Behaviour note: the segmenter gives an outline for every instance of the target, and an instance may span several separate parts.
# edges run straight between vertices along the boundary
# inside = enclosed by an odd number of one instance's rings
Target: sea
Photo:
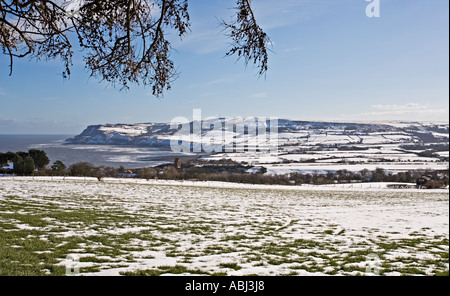
[[[172,163],[176,157],[186,157],[190,154],[175,153],[168,149],[144,147],[109,145],[92,145],[64,144],[65,140],[75,135],[0,135],[0,152],[4,153],[9,151],[14,152],[22,151],[26,152],[30,149],[37,149],[45,151],[50,160],[50,165],[59,160],[63,162],[66,166],[79,162],[88,162],[98,166],[102,166],[133,168],[152,167],[167,163]]]

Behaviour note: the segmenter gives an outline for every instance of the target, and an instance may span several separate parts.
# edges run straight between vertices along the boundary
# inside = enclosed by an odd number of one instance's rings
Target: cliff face
[[[160,147],[164,147],[168,148],[170,145],[170,140],[166,138],[173,134],[176,130],[170,130],[170,126],[167,124],[125,124],[103,125],[92,125],[87,127],[81,134],[66,140],[65,143],[70,144],[103,145],[130,145],[137,146]]]

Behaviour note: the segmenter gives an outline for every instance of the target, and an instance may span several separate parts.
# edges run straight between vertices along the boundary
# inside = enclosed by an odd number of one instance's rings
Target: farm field
[[[95,179],[74,178],[64,180],[60,178],[0,178],[0,275],[65,275],[69,266],[83,275],[262,275],[449,275],[449,190],[388,189],[380,187],[351,188],[308,186],[258,186],[212,182],[154,182],[111,179],[99,182]]]

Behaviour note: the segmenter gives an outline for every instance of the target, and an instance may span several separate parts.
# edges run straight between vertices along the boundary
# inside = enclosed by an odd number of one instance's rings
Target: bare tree
[[[12,74],[14,58],[29,57],[39,59],[49,59],[60,58],[64,66],[63,77],[69,77],[73,54],[72,45],[73,39],[77,39],[84,54],[84,60],[91,75],[121,88],[129,88],[131,83],[150,85],[155,96],[159,96],[171,88],[171,84],[177,75],[175,67],[170,55],[172,47],[166,36],[167,30],[175,30],[180,39],[190,31],[190,19],[188,9],[188,0],[58,0],[51,1],[15,0],[0,0],[0,45],[4,52],[10,59],[10,75]],[[250,0],[236,0],[236,19],[230,23],[222,21],[228,36],[232,41],[231,48],[227,55],[237,55],[247,62],[253,62],[262,76],[267,70],[267,47],[269,43],[268,37],[256,23]]]
[[[59,57],[63,60],[65,67],[63,74],[66,78],[70,73],[71,57],[72,57],[71,44],[67,35],[70,28],[68,24],[69,19],[65,13],[65,9],[51,1],[9,1],[1,0],[0,9],[0,43],[4,53],[10,56],[10,76],[12,73],[14,57],[22,58],[28,56],[47,59]]]
[[[232,55],[237,54],[239,59],[244,58],[246,65],[251,61],[259,70],[259,75],[263,75],[268,69],[268,52],[267,47],[271,42],[267,35],[257,23],[252,9],[250,0],[237,0],[237,7],[234,7],[237,11],[235,20],[229,23],[223,20],[221,21],[229,38],[232,39],[231,48],[226,55]]]

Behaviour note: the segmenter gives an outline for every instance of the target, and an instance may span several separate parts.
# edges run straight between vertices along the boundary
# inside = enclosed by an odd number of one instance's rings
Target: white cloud
[[[283,52],[289,53],[294,52],[300,51],[303,48],[299,47],[288,47],[284,49],[283,48]]]
[[[258,21],[263,29],[267,30],[291,25],[310,20],[321,15],[330,8],[328,7],[334,3],[332,1],[290,0],[277,1],[275,5],[273,0],[261,0],[252,2],[254,8],[254,12]]]
[[[425,105],[417,103],[407,103],[409,104],[401,105],[372,105],[371,107],[378,110],[417,110],[422,109],[427,107],[427,105]]]
[[[260,93],[256,93],[251,95],[252,98],[264,98],[268,97],[268,93],[264,92]]]
[[[211,81],[207,82],[206,85],[211,86],[209,85],[214,85],[218,84],[227,83],[233,82],[235,80],[232,78],[220,78],[222,79],[218,79]]]
[[[9,134],[10,133],[26,133],[47,134],[55,133],[68,134],[72,134],[77,133],[80,129],[85,127],[80,123],[76,123],[64,121],[48,120],[43,118],[9,119],[0,119],[0,134],[3,133]]]
[[[368,116],[372,115],[376,116],[397,115],[410,115],[437,114],[439,115],[448,113],[449,108],[433,108],[428,105],[417,103],[410,103],[402,105],[372,105],[371,107],[377,111],[366,112],[361,114],[363,116]]]
[[[8,126],[13,124],[17,124],[19,122],[15,119],[1,119],[0,117],[0,127],[8,127]]]
[[[180,40],[176,38],[172,41],[174,48],[190,52],[201,55],[219,52],[227,53],[230,41],[225,35],[224,28],[220,24],[220,18],[228,22],[235,19],[235,10],[233,9],[234,3],[229,4],[223,4],[211,6],[203,9],[210,9],[209,15],[199,18],[196,13],[191,11],[191,31]],[[307,21],[322,14],[324,10],[328,10],[329,3],[334,3],[330,0],[317,2],[317,0],[288,0],[278,1],[275,5],[273,0],[260,0],[251,2],[258,24],[266,31],[272,29],[292,25],[301,22]],[[268,46],[274,46],[275,42],[272,39]],[[218,6],[221,9],[217,10]],[[191,8],[197,8],[196,6]]]
[[[394,104],[381,104],[371,105],[371,110],[357,114],[341,114],[341,117],[372,120],[404,120],[413,121],[417,120],[422,121],[448,121],[449,111],[449,106],[440,107],[427,104],[418,103],[414,102],[400,105]]]
[[[240,78],[243,77],[243,74],[237,74],[239,75],[235,75],[227,77],[219,78],[208,82],[203,85],[210,86],[220,84],[230,83],[234,82]]]
[[[176,48],[181,49],[201,55],[205,54],[209,54],[218,51],[226,51],[227,41],[223,34],[220,33],[221,29],[218,27],[214,30],[199,27],[192,29],[191,33],[183,37],[182,41],[174,42]]]

